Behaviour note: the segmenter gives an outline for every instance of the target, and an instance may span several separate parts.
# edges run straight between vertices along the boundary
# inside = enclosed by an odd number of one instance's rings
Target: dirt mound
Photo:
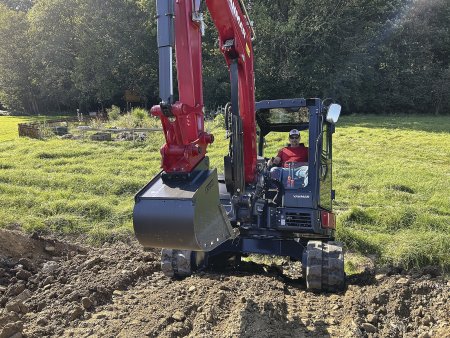
[[[369,272],[350,278],[347,290],[340,294],[315,294],[305,291],[303,283],[289,280],[277,274],[251,270],[199,273],[183,280],[169,280],[160,272],[158,251],[144,252],[136,242],[107,244],[99,249],[36,236],[28,237],[18,232],[0,231],[0,337],[40,337],[44,336],[85,337],[271,337],[275,336],[290,337],[450,337],[448,314],[450,290],[449,282],[433,275],[418,273],[414,275],[376,275]]]

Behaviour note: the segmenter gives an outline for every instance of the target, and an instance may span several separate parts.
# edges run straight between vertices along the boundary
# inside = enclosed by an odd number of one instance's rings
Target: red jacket
[[[303,145],[305,144],[301,143],[298,147],[286,147],[281,149],[277,155],[277,157],[281,157],[281,165],[285,166],[286,161],[287,162],[307,162],[308,160],[308,148]]]

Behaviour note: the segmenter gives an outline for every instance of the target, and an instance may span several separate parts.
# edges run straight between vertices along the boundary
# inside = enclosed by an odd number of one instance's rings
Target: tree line
[[[257,37],[254,43],[256,90],[256,100],[297,97],[315,97],[330,98],[342,104],[347,113],[401,113],[444,114],[450,112],[450,1],[443,0],[245,0]],[[158,102],[158,61],[156,39],[155,0],[0,0],[0,103],[9,109],[22,110],[32,114],[80,110],[84,111],[101,109],[115,104],[124,107],[126,91],[142,99],[140,104],[149,106]],[[205,103],[209,111],[229,101],[229,76],[222,56],[217,47],[217,35],[210,18],[206,15],[207,33],[203,42]]]

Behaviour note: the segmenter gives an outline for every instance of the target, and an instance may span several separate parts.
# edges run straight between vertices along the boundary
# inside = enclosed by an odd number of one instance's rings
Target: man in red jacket
[[[296,129],[292,129],[289,133],[289,139],[290,145],[281,149],[278,153],[276,157],[271,160],[269,160],[268,164],[269,166],[274,165],[279,165],[281,162],[281,166],[288,167],[289,162],[308,162],[308,147],[305,147],[303,143],[300,143],[300,132]]]

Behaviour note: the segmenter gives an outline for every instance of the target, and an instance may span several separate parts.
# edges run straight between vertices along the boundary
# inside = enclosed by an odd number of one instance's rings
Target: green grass
[[[450,124],[448,117],[365,117],[345,117],[338,126],[335,139],[334,183],[337,194],[335,209],[338,213],[338,237],[346,243],[347,247],[358,252],[368,254],[376,254],[382,262],[411,268],[430,264],[439,265],[447,271],[450,267]]]
[[[18,138],[18,124],[21,123],[25,123],[30,121],[30,118],[24,117],[16,117],[4,116],[0,116],[0,142],[11,140]]]
[[[338,238],[344,241],[348,249],[361,255],[375,255],[380,263],[399,265],[408,268],[431,264],[440,266],[448,271],[450,267],[450,123],[448,117],[422,117],[344,116],[338,123],[334,140],[334,187],[336,191],[335,209],[338,215]],[[161,132],[153,133],[146,143],[118,142],[96,143],[98,142],[52,139],[43,141],[17,137],[17,123],[25,120],[14,117],[0,117],[0,227],[20,226],[29,231],[37,229],[65,233],[86,233],[95,241],[109,240],[132,233],[133,195],[158,172],[160,163],[159,149],[164,140]],[[224,131],[214,123],[208,123],[207,128],[215,134],[216,142],[208,149],[212,165],[222,171],[224,155],[229,147],[224,137]],[[268,137],[265,154],[270,157],[286,142],[285,135],[275,134]],[[302,136],[304,143],[307,137],[305,132]]]
[[[64,233],[88,233],[92,239],[103,240],[131,232],[132,226],[131,216],[133,205],[133,196],[160,168],[159,148],[163,141],[162,133],[158,133],[153,136],[152,141],[143,144],[128,142],[115,142],[99,143],[87,141],[75,141],[55,139],[41,140],[23,138],[0,142],[0,227],[19,225],[26,230],[47,230]],[[4,125],[3,116],[0,120],[0,125]]]
[[[43,121],[59,119],[64,117],[56,116],[38,116],[40,117],[34,116],[27,117],[5,116],[0,116],[0,143],[6,141],[15,140],[13,139],[18,139],[18,123],[25,123],[39,121]]]

